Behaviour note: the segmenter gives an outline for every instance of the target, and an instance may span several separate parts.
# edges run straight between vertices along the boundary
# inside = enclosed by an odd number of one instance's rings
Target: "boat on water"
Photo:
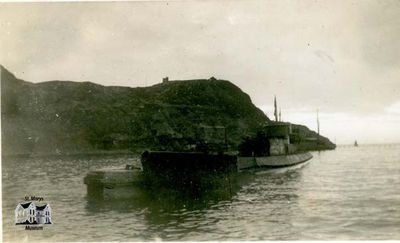
[[[297,151],[296,141],[298,141],[298,135],[294,132],[290,123],[282,122],[274,122],[274,123],[266,125],[262,130],[258,132],[256,136],[252,138],[247,138],[239,147],[238,164],[237,162],[238,171],[258,169],[266,169],[293,166],[310,160],[313,156],[308,152],[303,152]]]
[[[297,152],[295,144],[290,142],[296,140],[296,134],[292,132],[291,123],[275,122],[266,126],[254,137],[249,137],[244,140],[239,147],[239,151],[235,153],[223,151],[226,146],[226,131],[224,127],[203,127],[206,136],[201,139],[200,146],[194,151],[144,151],[140,157],[141,168],[126,165],[126,168],[118,169],[98,170],[89,172],[84,180],[88,190],[88,194],[100,194],[118,187],[129,187],[136,186],[144,188],[150,186],[159,186],[184,189],[183,188],[197,189],[204,187],[208,188],[216,183],[226,183],[231,174],[247,171],[256,171],[297,165],[310,160],[313,156],[308,152]],[[209,132],[210,129],[218,132]]]
[[[356,147],[358,147],[358,143],[357,140],[355,140],[354,145]]]
[[[233,155],[213,153],[193,152],[153,151],[144,151],[141,156],[141,168],[128,165],[124,168],[111,168],[99,169],[91,171],[84,177],[84,182],[87,186],[87,195],[90,197],[113,197],[119,193],[132,195],[137,194],[141,195],[144,190],[150,190],[163,188],[194,192],[207,188],[211,189],[217,185],[226,185],[227,176],[237,172],[237,157]],[[132,189],[134,190],[139,189],[138,191],[128,191]]]

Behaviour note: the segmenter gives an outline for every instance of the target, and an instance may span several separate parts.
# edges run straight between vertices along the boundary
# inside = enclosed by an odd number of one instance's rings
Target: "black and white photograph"
[[[292,241],[311,241],[400,240],[400,0],[236,0],[84,1],[0,1],[0,6],[1,171],[1,224],[2,242],[138,242],[181,241],[185,242]]]

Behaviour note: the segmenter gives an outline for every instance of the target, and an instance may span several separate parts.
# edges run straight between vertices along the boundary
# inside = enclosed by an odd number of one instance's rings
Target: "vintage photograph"
[[[81,242],[230,241],[337,240],[400,240],[400,0],[239,0],[179,1],[78,1],[0,2],[0,38],[2,242]]]

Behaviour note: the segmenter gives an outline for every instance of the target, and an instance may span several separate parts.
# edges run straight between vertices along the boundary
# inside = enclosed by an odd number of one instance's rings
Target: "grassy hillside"
[[[251,103],[250,97],[230,82],[222,80],[201,80],[173,81],[144,88],[112,87],[107,87],[88,82],[53,81],[34,84],[19,79],[2,67],[1,77],[2,93],[2,148],[3,154],[73,153],[103,150],[126,150],[146,148],[155,149],[161,149],[172,141],[164,141],[172,138],[180,143],[184,143],[188,140],[192,139],[199,124],[210,125],[226,125],[229,143],[234,146],[240,141],[240,137],[269,120],[261,111]]]
[[[18,79],[1,65],[1,102],[2,124],[2,151],[3,155],[28,154],[55,154],[86,153],[104,151],[140,151],[144,149],[167,149],[176,148],[195,141],[199,125],[218,125],[226,127],[228,144],[234,149],[241,141],[242,137],[252,133],[269,120],[263,112],[252,104],[250,97],[229,81],[212,79],[177,81],[170,81],[149,87],[140,88],[118,87],[107,87],[88,82],[54,81],[44,82],[35,84]],[[325,144],[321,148],[329,148]],[[305,131],[312,132],[304,127]]]

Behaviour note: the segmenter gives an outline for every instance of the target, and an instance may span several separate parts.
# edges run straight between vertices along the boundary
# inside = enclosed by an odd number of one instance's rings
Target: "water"
[[[159,192],[146,192],[141,196],[130,197],[128,191],[101,199],[93,199],[87,197],[83,178],[90,169],[122,166],[128,163],[139,163],[136,157],[102,157],[37,159],[27,158],[10,158],[2,160],[3,184],[3,236],[5,241],[130,241],[183,240],[187,241],[228,240],[400,240],[400,145],[340,147],[334,151],[315,152],[312,160],[301,168],[282,169],[260,174],[245,174],[229,179],[229,186],[222,187],[194,198]],[[14,208],[27,195],[41,196],[51,204],[53,223],[40,231],[26,231],[23,227],[14,225]]]

